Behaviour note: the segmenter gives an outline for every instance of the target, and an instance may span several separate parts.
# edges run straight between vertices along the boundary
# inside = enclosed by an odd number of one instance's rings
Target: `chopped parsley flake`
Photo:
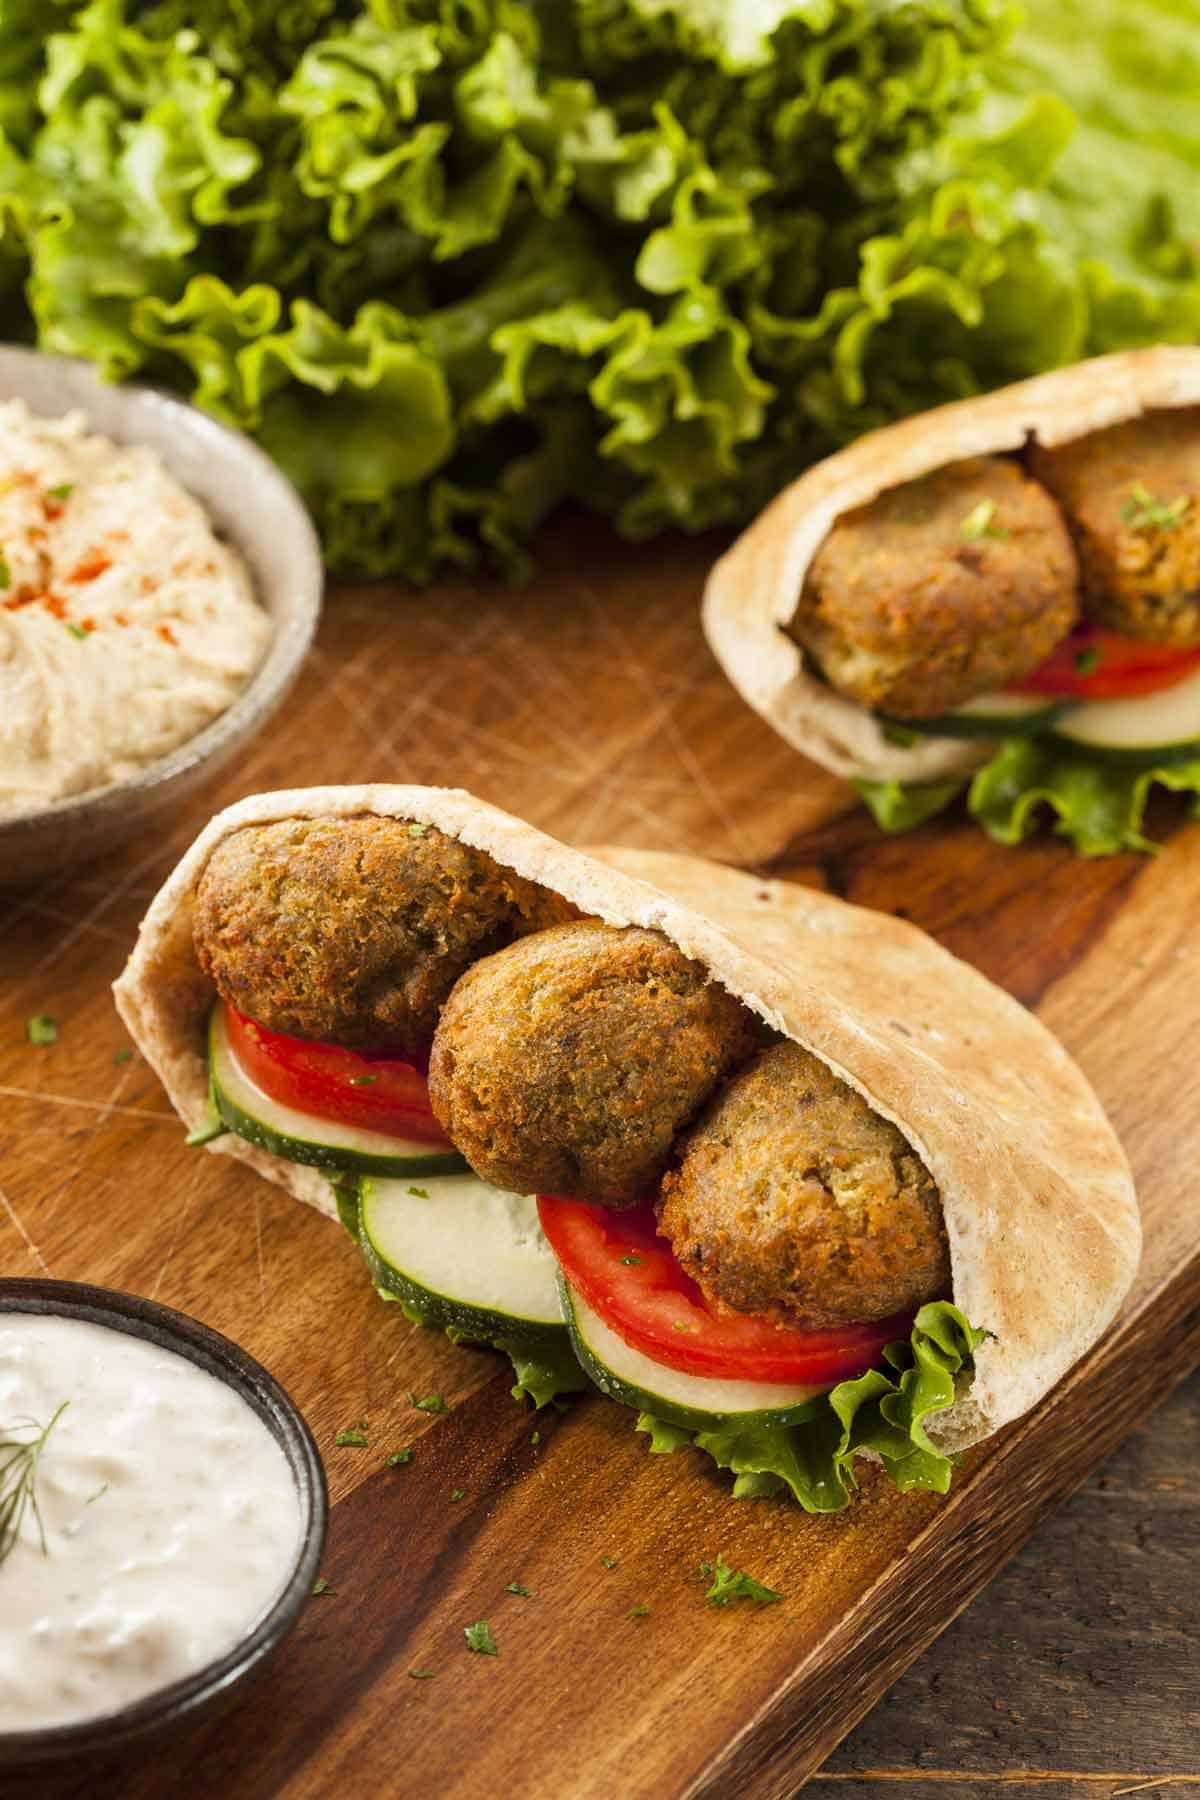
[[[318,1577],[311,1591],[313,1596],[336,1596],[336,1591],[325,1577]]]
[[[460,1501],[466,1497],[466,1490],[455,1488],[451,1493],[450,1498],[451,1502],[456,1502]]]
[[[637,1620],[650,1616],[651,1609],[647,1606],[643,1604],[630,1609],[627,1615],[630,1619]]]
[[[89,1506],[101,1498],[109,1489],[110,1483],[106,1481],[93,1493],[89,1496],[85,1504]]]
[[[540,1430],[535,1430],[531,1433],[530,1440],[531,1445],[536,1446],[540,1444],[541,1440],[541,1435]]]
[[[74,482],[65,482],[47,489],[47,497],[53,500],[62,502],[68,500],[74,490]]]
[[[350,1085],[356,1087],[363,1087],[376,1084],[379,1078],[377,1075],[359,1075],[350,1077]]]
[[[408,830],[408,836],[418,838],[424,836],[430,828],[425,824],[417,822],[409,823]]]
[[[1192,496],[1180,495],[1167,504],[1159,500],[1140,482],[1130,486],[1127,499],[1123,502],[1120,515],[1122,522],[1131,526],[1135,531],[1154,530],[1170,530],[1180,523],[1191,508]]]
[[[412,1391],[407,1391],[406,1396],[407,1401],[414,1409],[433,1414],[441,1414],[449,1411],[447,1404],[441,1394],[435,1393],[420,1398]]]
[[[1009,531],[993,523],[996,506],[995,500],[985,497],[965,515],[960,526],[960,535],[964,541],[971,542],[985,538],[1004,539],[1010,535]]]
[[[427,1189],[410,1185],[406,1191],[411,1195],[418,1198],[425,1199],[429,1199],[429,1193]]]
[[[114,1065],[122,1065],[131,1061],[133,1057],[133,1049],[127,1046],[116,1050],[113,1055],[113,1061]]]
[[[0,553],[0,590],[7,590],[11,585],[11,571],[7,559]]]
[[[463,1629],[468,1650],[480,1654],[498,1656],[498,1649],[488,1621],[481,1619]]]
[[[533,1597],[530,1590],[526,1587],[518,1582],[513,1581],[506,1585],[505,1592],[522,1597]]]
[[[690,1332],[695,1328],[686,1321],[676,1320],[673,1323],[673,1328],[676,1332],[685,1333]]]
[[[340,1447],[367,1448],[369,1443],[366,1421],[360,1421],[356,1427],[340,1430],[335,1437],[335,1446]]]
[[[409,1669],[408,1673],[409,1677],[415,1680],[424,1680],[433,1679],[435,1675],[435,1671],[422,1667]]]
[[[610,1570],[615,1569],[618,1565],[616,1559],[604,1554],[600,1559],[602,1566]]]
[[[1090,646],[1080,651],[1074,658],[1073,665],[1076,672],[1086,675],[1095,671],[1102,661],[1102,652],[1098,646]]]
[[[26,1029],[28,1041],[34,1046],[43,1047],[54,1044],[58,1037],[58,1021],[48,1014],[40,1013],[28,1018]]]
[[[635,1254],[628,1254],[623,1256],[621,1260],[623,1265],[631,1267],[640,1266],[642,1262],[642,1258]]]
[[[700,1567],[700,1576],[711,1579],[712,1583],[705,1596],[707,1604],[721,1608],[736,1599],[744,1599],[761,1606],[781,1602],[783,1595],[760,1583],[744,1572],[729,1567],[718,1552],[715,1563],[703,1563]]]
[[[67,621],[66,628],[71,635],[78,640],[85,640],[89,634],[85,628],[73,622]]]
[[[395,1467],[407,1464],[413,1459],[414,1452],[412,1447],[404,1447],[392,1453],[386,1460],[386,1467]]]

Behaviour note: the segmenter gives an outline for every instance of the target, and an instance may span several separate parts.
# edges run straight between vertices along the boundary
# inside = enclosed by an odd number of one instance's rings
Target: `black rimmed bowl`
[[[299,1548],[282,1589],[268,1609],[222,1657],[118,1710],[77,1723],[22,1732],[0,1732],[0,1777],[111,1758],[143,1748],[192,1726],[205,1714],[219,1709],[282,1646],[314,1588],[326,1533],[328,1505],[324,1470],[313,1438],[299,1410],[274,1378],[240,1346],[193,1318],[149,1300],[103,1288],[51,1279],[0,1279],[0,1316],[22,1313],[76,1319],[135,1336],[182,1357],[236,1391],[265,1424],[284,1453],[296,1485],[301,1521]]]

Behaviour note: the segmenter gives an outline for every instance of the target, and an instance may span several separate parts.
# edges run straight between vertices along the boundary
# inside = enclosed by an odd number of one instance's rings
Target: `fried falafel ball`
[[[1022,677],[1043,661],[1076,621],[1078,572],[1070,535],[1053,499],[1012,460],[976,456],[889,490],[837,520],[814,557],[788,634],[810,654],[835,690],[871,709],[899,719],[932,718]]]
[[[1059,500],[1075,539],[1082,577],[1084,611],[1124,635],[1181,648],[1200,647],[1200,407],[1154,412],[1052,450],[1034,446],[1029,456],[1033,472]]]
[[[765,1049],[720,1092],[682,1144],[682,1163],[663,1180],[658,1223],[682,1265],[712,1301],[739,1312],[768,1317],[783,1325],[822,1328],[887,1317],[949,1292],[948,1250],[938,1190],[927,1169],[898,1129],[808,1051],[788,1040]]]
[[[428,1087],[434,1114],[480,1177],[510,1191],[563,1194],[616,1207],[632,1205],[652,1191],[666,1166],[676,1134],[693,1117],[721,1076],[751,1052],[759,1031],[748,1010],[658,932],[635,927],[618,929],[591,919],[540,932],[474,964],[456,984],[443,1010],[431,1053]]]
[[[196,898],[193,939],[200,964],[225,1000],[272,1031],[361,1050],[388,1050],[407,1055],[424,1053],[432,1038],[441,1005],[468,963],[521,935],[574,915],[574,909],[547,891],[500,867],[487,855],[430,826],[384,817],[364,815],[311,820],[299,819],[243,828],[219,845],[202,874]]]

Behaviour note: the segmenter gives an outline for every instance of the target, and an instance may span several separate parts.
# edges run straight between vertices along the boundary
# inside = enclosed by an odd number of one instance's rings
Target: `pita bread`
[[[713,568],[705,590],[702,617],[707,638],[734,687],[788,742],[837,775],[875,780],[933,781],[969,773],[992,753],[986,742],[931,739],[908,750],[888,743],[873,715],[816,678],[801,649],[782,629],[793,619],[809,565],[837,518],[907,481],[971,456],[1021,451],[1031,438],[1052,448],[1154,410],[1200,404],[1200,348],[1163,346],[1101,357],[918,415],[865,436],[815,466],[780,493]]]
[[[1132,1179],[1117,1139],[1083,1074],[1034,1015],[911,925],[791,884],[761,880],[700,859],[628,849],[574,850],[460,790],[397,786],[311,788],[250,797],[214,817],[155,897],[114,993],[123,1019],[189,1128],[207,1118],[206,1016],[215,996],[193,953],[192,918],[197,881],[217,844],[244,826],[301,817],[396,816],[437,826],[614,925],[636,924],[660,930],[775,1029],[808,1047],[904,1132],[926,1162],[941,1190],[951,1253],[954,1298],[973,1324],[995,1334],[977,1351],[973,1384],[938,1420],[937,1437],[950,1449],[973,1442],[1031,1407],[1096,1339],[1112,1317],[1136,1269],[1141,1235]],[[231,1134],[209,1145],[210,1152],[233,1155],[327,1214],[335,1212],[326,1177],[262,1151]]]

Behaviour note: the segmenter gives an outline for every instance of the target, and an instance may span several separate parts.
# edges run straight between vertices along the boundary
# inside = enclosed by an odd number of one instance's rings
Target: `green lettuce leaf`
[[[1077,752],[1048,739],[1031,736],[1001,740],[993,757],[968,780],[926,784],[857,781],[853,784],[883,830],[896,833],[911,829],[951,804],[965,790],[969,812],[997,842],[1015,846],[1029,837],[1050,815],[1054,830],[1085,856],[1109,855],[1124,851],[1153,852],[1157,846],[1140,830],[1153,787],[1195,795],[1190,815],[1200,818],[1200,758],[1154,767],[1132,768]]]
[[[736,1498],[757,1498],[787,1490],[807,1512],[831,1512],[843,1509],[857,1485],[853,1459],[865,1450],[877,1455],[896,1487],[946,1493],[952,1476],[952,1461],[931,1442],[925,1426],[931,1415],[953,1403],[957,1381],[971,1370],[973,1353],[986,1334],[971,1327],[959,1310],[948,1302],[933,1302],[919,1309],[909,1341],[893,1344],[886,1353],[888,1371],[876,1370],[834,1387],[817,1416],[797,1425],[727,1424],[690,1434],[644,1413],[639,1415],[636,1429],[649,1435],[651,1453],[670,1453],[689,1442],[735,1474],[733,1493]]]
[[[547,1349],[544,1344],[528,1345],[517,1339],[496,1339],[493,1346],[505,1352],[512,1362],[516,1380],[511,1392],[515,1400],[529,1399],[538,1410],[558,1399],[585,1391],[589,1385],[568,1344],[564,1342],[560,1349]]]
[[[971,781],[968,808],[997,842],[1019,844],[1037,827],[1043,808],[1054,814],[1054,829],[1085,856],[1107,855],[1122,851],[1151,851],[1156,847],[1140,830],[1151,788],[1156,785],[1197,796],[1190,811],[1200,817],[1200,760],[1134,770],[1069,753],[1043,739],[1009,739]]]
[[[1195,100],[1200,87],[1200,0],[1146,0],[1134,13],[1110,0],[1098,7],[1085,0],[1039,0],[1025,28],[989,70],[987,99],[978,121],[986,129],[1005,123],[1010,131],[1030,106],[1028,95],[1052,96],[1069,121],[1060,150],[1039,172],[1039,217],[1081,273],[1092,348],[1105,349],[1164,338],[1195,338],[1200,323],[1200,123]]]
[[[936,783],[904,783],[896,779],[874,782],[859,779],[852,783],[882,829],[890,833],[902,832],[916,827],[947,808],[963,790],[965,783],[959,779]]]

